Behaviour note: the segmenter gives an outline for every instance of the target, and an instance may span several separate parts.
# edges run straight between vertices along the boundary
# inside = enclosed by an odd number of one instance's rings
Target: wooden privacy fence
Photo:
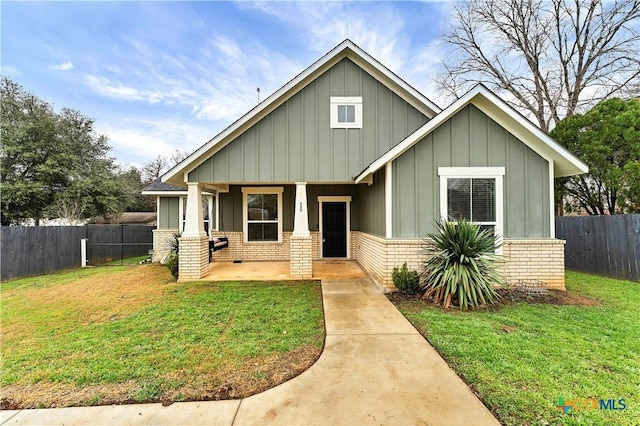
[[[152,230],[156,227],[141,225],[88,225],[80,227],[67,226],[63,227],[2,227],[0,238],[0,279],[4,281],[17,278],[40,275],[81,266],[81,239],[88,239],[87,254],[88,265],[95,265],[130,257],[146,255],[152,247]]]
[[[565,253],[565,265],[567,269],[598,274],[606,276],[634,281],[640,281],[640,214],[632,215],[596,216],[568,217],[559,217],[555,218],[556,238],[566,240]]]

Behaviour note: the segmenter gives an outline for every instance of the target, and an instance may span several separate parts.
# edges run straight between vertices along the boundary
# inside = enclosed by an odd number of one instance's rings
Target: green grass
[[[640,425],[640,284],[567,271],[566,288],[571,293],[597,300],[596,306],[531,304],[525,303],[506,304],[497,309],[472,312],[446,311],[415,301],[397,302],[399,309],[426,337],[458,374],[477,391],[483,401],[498,417],[503,424],[518,425],[556,424],[561,425]],[[581,410],[562,414],[554,407],[560,395],[566,400],[578,398],[625,399],[626,407],[625,411],[593,410]]]
[[[140,255],[142,256],[138,256],[121,259],[111,261],[97,266],[117,266],[136,265],[140,264],[140,262],[145,260],[149,258],[149,256],[147,255]]]
[[[244,371],[251,377],[260,376],[264,362],[306,347],[322,348],[324,336],[321,295],[319,282],[206,282],[176,283],[172,281],[166,268],[154,265],[132,267],[93,268],[2,283],[1,317],[3,326],[1,387],[61,384],[77,387],[135,382],[128,398],[139,402],[179,397],[194,399],[204,398],[217,386],[222,386],[230,375],[236,377]],[[106,400],[96,393],[71,404],[80,405]]]

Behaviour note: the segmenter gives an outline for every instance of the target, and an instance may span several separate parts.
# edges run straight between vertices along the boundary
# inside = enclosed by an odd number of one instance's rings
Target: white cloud
[[[403,67],[407,57],[409,45],[403,18],[394,8],[393,3],[376,3],[374,8],[361,3],[325,2],[259,2],[257,3],[238,3],[239,7],[255,9],[275,17],[284,23],[297,29],[309,50],[323,54],[347,38],[351,40],[396,73]]]
[[[66,61],[66,62],[59,64],[54,64],[50,65],[50,69],[61,71],[68,71],[73,69],[74,67],[73,63],[70,61]]]
[[[116,123],[96,124],[97,133],[109,135],[109,143],[113,150],[113,155],[122,162],[138,167],[159,155],[166,155],[178,149],[190,152],[194,151],[206,142],[220,130],[206,126],[194,125],[179,119],[169,118],[154,120],[142,118],[130,118]]]

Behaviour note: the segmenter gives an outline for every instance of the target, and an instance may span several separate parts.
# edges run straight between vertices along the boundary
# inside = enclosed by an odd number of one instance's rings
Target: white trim
[[[206,233],[204,229],[204,222],[202,204],[202,191],[198,182],[188,182],[188,189],[187,202],[185,216],[185,222],[184,231],[180,233],[184,237],[206,237]]]
[[[186,222],[184,206],[186,198],[186,195],[178,198],[179,204],[179,215],[178,219],[179,225],[178,224],[179,233],[182,233],[184,229],[185,222]]]
[[[216,225],[215,229],[212,228],[211,219],[212,214],[213,210],[213,195],[209,193],[202,192],[202,199],[208,199],[209,214],[209,218],[208,222],[209,226],[209,236],[211,233],[211,231],[218,231],[218,215],[216,215]],[[186,220],[184,208],[185,200],[187,199],[186,195],[178,197],[179,205],[179,215],[178,219],[179,223],[179,232],[182,233],[185,228]],[[217,203],[217,195],[215,198]],[[203,216],[203,224],[205,222]]]
[[[393,230],[393,193],[392,170],[392,162],[388,162],[385,167],[385,237],[389,239],[392,238]]]
[[[318,196],[319,210],[319,227],[320,249],[320,258],[324,258],[323,247],[323,202],[344,202],[346,211],[346,259],[351,259],[351,209],[350,205],[352,200],[352,196]]]
[[[549,208],[550,220],[549,227],[550,225],[550,238],[555,238],[555,193],[554,170],[554,163],[550,161],[548,171],[549,169],[549,192],[550,204]]]
[[[330,99],[330,128],[363,128],[362,97],[342,97],[332,96]],[[338,122],[338,110],[339,106],[354,106],[355,113],[354,122]]]
[[[295,182],[296,187],[294,205],[294,228],[292,233],[292,237],[310,237],[308,214],[308,210],[307,191],[306,192],[307,182]]]
[[[160,210],[161,212],[160,203],[160,196],[157,196],[156,199],[156,220],[157,224],[156,225],[156,229],[161,229],[160,226]]]
[[[190,171],[198,166],[243,131],[277,108],[328,69],[344,58],[348,58],[366,71],[392,91],[428,117],[432,118],[442,110],[438,106],[383,65],[351,41],[345,40],[250,111],[195,151],[186,159],[174,167],[162,176],[162,183],[171,181],[179,184],[183,182]]]
[[[277,243],[282,243],[283,225],[283,210],[282,203],[284,187],[242,187],[241,191],[243,195],[243,239],[244,243],[257,244],[274,243],[277,241],[249,241],[248,238],[248,201],[247,194],[276,194],[278,202],[278,216],[277,220],[278,230],[278,238]]]
[[[219,226],[220,222],[220,207],[219,209],[220,203],[219,199],[220,193],[216,192],[214,200],[214,206],[212,206],[213,211],[215,211],[215,219],[216,217],[215,224],[215,231],[219,231],[220,230]]]
[[[319,202],[351,202],[352,200],[352,196],[319,196],[317,197]]]
[[[518,113],[485,87],[481,85],[477,85],[465,95],[453,103],[374,162],[355,179],[356,184],[362,181],[367,175],[375,173],[387,163],[398,157],[458,112],[469,104],[473,104],[508,131],[518,138],[526,145],[548,161],[556,163],[555,171],[558,177],[574,175],[588,172],[588,166],[570,153],[532,123]]]
[[[442,220],[448,221],[447,184],[447,180],[451,178],[476,178],[495,179],[495,211],[496,215],[495,226],[495,233],[498,237],[498,244],[504,242],[504,183],[505,167],[438,167],[438,173],[440,180],[440,195],[439,193],[440,215]],[[503,254],[503,248],[501,245],[496,251],[497,254]],[[481,221],[480,224],[485,224]]]
[[[505,176],[505,167],[438,167],[438,175],[441,176],[466,177],[488,177],[490,178],[498,176]]]

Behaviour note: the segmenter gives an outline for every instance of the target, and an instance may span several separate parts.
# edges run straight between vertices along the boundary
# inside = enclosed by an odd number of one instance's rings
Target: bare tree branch
[[[452,53],[445,57],[437,82],[444,92],[459,97],[474,84],[481,83],[506,96],[507,100],[525,114],[534,118],[542,129],[547,131],[560,120],[593,106],[602,99],[625,93],[640,77],[640,0],[469,0],[455,4],[451,27],[444,35],[445,44],[452,48]]]

